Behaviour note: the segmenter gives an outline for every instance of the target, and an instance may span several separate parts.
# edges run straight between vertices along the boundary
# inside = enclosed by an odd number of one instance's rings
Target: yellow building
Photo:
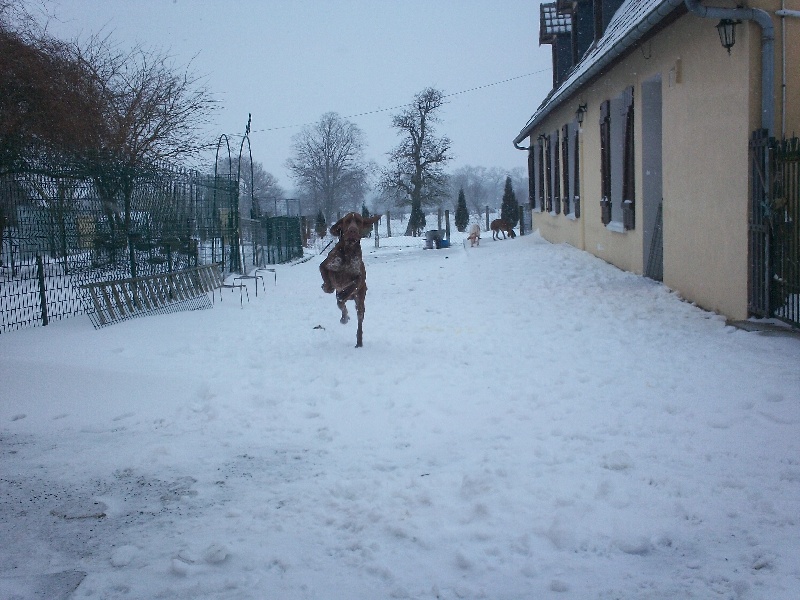
[[[623,269],[658,279],[689,301],[738,321],[753,316],[778,317],[800,327],[800,270],[798,262],[797,140],[779,143],[800,129],[800,0],[559,0],[541,6],[540,42],[553,45],[553,87],[513,143],[527,152],[533,225],[549,241],[570,243]]]

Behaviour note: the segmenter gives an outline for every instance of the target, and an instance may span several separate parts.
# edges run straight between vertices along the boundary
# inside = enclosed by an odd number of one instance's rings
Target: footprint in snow
[[[138,547],[131,545],[124,545],[115,549],[110,558],[111,566],[118,567],[124,567],[130,565],[138,551]]]

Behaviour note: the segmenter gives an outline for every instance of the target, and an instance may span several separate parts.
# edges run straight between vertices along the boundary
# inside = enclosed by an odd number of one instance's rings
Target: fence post
[[[48,320],[47,308],[45,282],[43,260],[41,255],[37,254],[36,257],[38,276],[40,299],[40,303],[42,323],[44,326],[48,325],[49,319]]]
[[[445,209],[445,235],[446,239],[450,240],[450,228],[449,213],[449,209]]]
[[[489,207],[488,204],[485,208],[485,217],[486,225],[485,230],[489,232],[490,227],[489,216]]]
[[[375,242],[375,248],[379,248],[379,228],[377,220],[373,225]]]
[[[520,223],[520,236],[525,235],[525,216],[524,207],[521,203],[518,207],[518,213],[520,217],[519,221]]]
[[[392,237],[391,230],[391,220],[390,211],[387,210],[386,213],[387,233],[387,237]]]

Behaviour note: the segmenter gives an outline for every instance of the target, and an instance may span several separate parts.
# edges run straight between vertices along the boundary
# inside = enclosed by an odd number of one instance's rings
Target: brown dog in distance
[[[342,313],[340,321],[343,325],[350,320],[345,303],[349,300],[354,300],[358,319],[357,338],[356,348],[363,346],[363,322],[365,311],[365,298],[367,289],[366,278],[366,270],[363,262],[361,244],[362,231],[367,230],[380,219],[380,215],[364,218],[359,213],[350,212],[330,227],[331,234],[340,238],[337,243],[319,266],[323,281],[322,288],[325,293],[336,293],[337,305]]]
[[[500,239],[498,235],[502,232],[504,240],[506,237],[506,232],[509,237],[513,239],[516,235],[513,229],[507,221],[500,219],[496,219],[491,222],[491,229],[493,233],[493,239]]]

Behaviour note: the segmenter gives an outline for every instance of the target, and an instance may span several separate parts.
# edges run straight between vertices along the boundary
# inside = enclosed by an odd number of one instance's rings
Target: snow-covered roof
[[[540,121],[562,102],[567,99],[584,84],[642,39],[653,29],[670,16],[678,8],[684,5],[684,0],[626,0],[614,15],[604,34],[573,68],[564,81],[547,96],[514,141],[515,145],[527,137]]]

